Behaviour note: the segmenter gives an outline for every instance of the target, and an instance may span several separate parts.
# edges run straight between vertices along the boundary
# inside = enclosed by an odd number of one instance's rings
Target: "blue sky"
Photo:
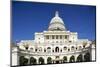
[[[96,17],[96,7],[94,6],[89,6],[83,5],[85,6],[80,5],[76,5],[64,4],[55,4],[43,3],[25,2],[13,1],[12,4],[12,39],[13,41],[20,40],[30,40],[34,39],[34,33],[37,32],[41,32],[48,29],[49,24],[51,19],[54,17],[55,13],[55,11],[59,11],[59,14],[60,16],[63,20],[65,24],[66,28],[72,32],[78,32],[78,38],[85,39],[94,40],[95,38],[96,32],[95,34],[96,29],[95,31]]]

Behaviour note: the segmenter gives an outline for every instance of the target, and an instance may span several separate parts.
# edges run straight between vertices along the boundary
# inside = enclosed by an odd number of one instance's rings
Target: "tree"
[[[52,58],[50,57],[47,58],[47,63],[50,64],[52,63]]]

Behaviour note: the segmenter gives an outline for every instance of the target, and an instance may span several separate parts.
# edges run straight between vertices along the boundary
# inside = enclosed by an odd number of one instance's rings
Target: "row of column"
[[[69,37],[69,35],[45,35],[45,39],[68,39]]]

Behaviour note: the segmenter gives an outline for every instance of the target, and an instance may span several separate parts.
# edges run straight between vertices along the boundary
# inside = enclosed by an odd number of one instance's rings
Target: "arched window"
[[[67,50],[70,51],[70,49]]]
[[[53,58],[49,57],[47,59],[47,64],[51,64],[52,63],[52,59]]]
[[[69,62],[71,63],[75,62],[75,57],[73,55],[70,57],[70,61]]]
[[[89,62],[90,60],[90,53],[88,51],[84,56],[84,60],[85,62]]]
[[[51,47],[47,47],[47,52],[51,52]]]
[[[24,46],[27,51],[29,47],[29,45],[28,44],[24,44],[26,45],[22,45]]]
[[[37,48],[35,48],[35,52],[37,52]]]
[[[21,66],[24,65],[24,61],[22,60],[24,60],[24,56],[20,56],[19,59],[19,63]]]
[[[58,43],[58,41],[55,42]]]
[[[79,49],[82,49],[81,45],[80,47],[79,45]]]
[[[63,63],[67,62],[67,57],[65,55],[63,58]]]
[[[46,49],[44,49],[44,52],[46,52]]]
[[[32,46],[30,49],[31,50],[33,50]]]
[[[31,46],[30,51],[33,51],[33,48]]]
[[[76,49],[77,51],[77,46]]]
[[[71,43],[73,41],[68,41]]]
[[[66,46],[62,49],[67,50],[67,47]]]
[[[83,61],[82,54],[80,54],[77,58],[77,62],[82,62]]]
[[[37,60],[33,57],[30,57],[30,65],[33,65],[37,64]]]
[[[47,49],[51,49],[49,46]]]
[[[59,47],[56,47],[55,50],[55,52],[59,52]]]
[[[62,43],[62,41],[59,42]]]
[[[19,60],[19,64],[22,66],[24,66],[28,65],[28,59],[23,56],[20,56]]]
[[[44,64],[44,58],[40,57],[38,61],[39,61],[39,64]]]
[[[39,52],[42,52],[42,47],[39,47]]]
[[[74,50],[74,46],[73,47],[72,45],[71,50]]]

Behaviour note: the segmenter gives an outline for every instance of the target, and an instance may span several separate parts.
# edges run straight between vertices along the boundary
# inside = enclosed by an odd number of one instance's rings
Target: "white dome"
[[[52,18],[50,22],[50,24],[48,30],[54,31],[55,30],[62,30],[60,31],[66,30],[64,24],[63,20],[62,19],[61,17],[60,19],[58,12],[56,12],[55,15],[56,16]]]
[[[58,16],[54,16],[56,17],[52,18],[50,24],[57,22],[64,24],[63,20]]]

